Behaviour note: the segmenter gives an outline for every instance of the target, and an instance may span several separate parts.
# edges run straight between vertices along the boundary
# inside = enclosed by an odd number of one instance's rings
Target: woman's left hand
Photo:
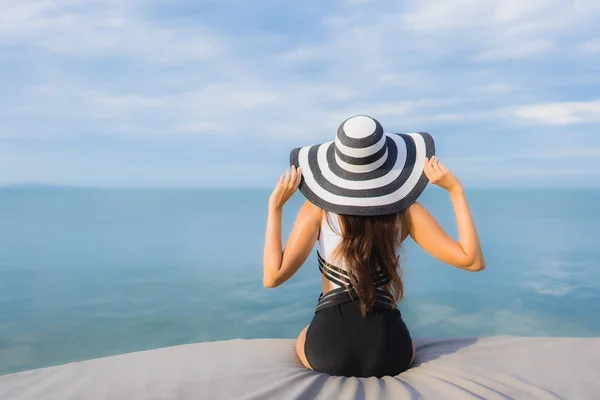
[[[296,167],[292,165],[291,171],[286,171],[285,175],[281,176],[278,183],[270,197],[269,202],[269,209],[282,209],[284,205],[292,196],[296,191],[301,181],[302,172],[301,168],[296,169]]]

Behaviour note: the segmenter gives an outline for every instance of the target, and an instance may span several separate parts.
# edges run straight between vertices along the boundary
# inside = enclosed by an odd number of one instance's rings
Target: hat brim
[[[435,144],[430,134],[425,132],[416,133],[387,133],[388,155],[383,164],[368,172],[351,172],[341,166],[335,156],[334,141],[293,149],[290,155],[290,164],[303,169],[302,178],[299,189],[309,201],[321,208],[339,214],[363,216],[373,216],[397,213],[404,210],[414,203],[424,190],[429,182],[424,172],[425,157],[430,158],[435,154]]]

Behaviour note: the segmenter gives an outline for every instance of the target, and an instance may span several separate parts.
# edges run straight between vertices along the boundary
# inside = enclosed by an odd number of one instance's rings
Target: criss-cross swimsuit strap
[[[347,272],[343,269],[337,267],[329,263],[317,252],[319,269],[324,276],[331,282],[335,284],[339,287],[319,296],[316,311],[329,307],[352,301],[357,299],[358,295],[353,287]],[[387,308],[395,308],[396,306],[392,295],[380,289],[392,280],[383,270],[371,275],[376,288],[375,293],[375,304]]]

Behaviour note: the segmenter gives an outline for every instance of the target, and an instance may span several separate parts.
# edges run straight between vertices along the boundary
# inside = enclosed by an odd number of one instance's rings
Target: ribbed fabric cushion
[[[304,369],[295,356],[295,340],[286,339],[233,340],[180,346],[87,361],[0,377],[0,399],[22,400],[59,399],[211,399],[275,399],[279,400],[294,399],[468,399],[473,398],[496,399],[588,399],[597,398],[600,391],[600,338],[541,338],[492,337],[468,339],[417,340],[417,362],[415,367],[396,377],[361,379],[329,376]]]

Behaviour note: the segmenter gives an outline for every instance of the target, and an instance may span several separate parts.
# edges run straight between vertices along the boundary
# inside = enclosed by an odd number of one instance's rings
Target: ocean
[[[262,287],[262,253],[269,191],[224,189],[154,190],[39,188],[9,188],[0,190],[0,374],[173,345],[238,338],[294,338],[310,322],[321,287],[315,252],[292,279],[274,290]],[[600,335],[600,209],[600,190],[467,190],[468,196],[483,246],[488,269],[478,273],[465,272],[438,262],[409,240],[404,244],[401,257],[406,296],[399,307],[413,337],[462,337],[500,335],[590,337]],[[456,237],[454,215],[448,195],[439,188],[429,187],[420,200],[450,233]],[[288,235],[304,197],[297,193],[284,209],[284,235]]]

